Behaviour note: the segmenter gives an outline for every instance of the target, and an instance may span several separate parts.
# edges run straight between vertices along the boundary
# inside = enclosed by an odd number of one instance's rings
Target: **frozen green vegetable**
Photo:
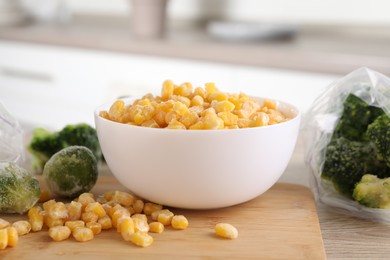
[[[28,171],[12,162],[0,162],[0,213],[19,213],[21,214],[27,211],[34,206],[39,199],[40,195],[40,190],[39,181],[32,176]]]
[[[96,157],[94,155],[91,150],[84,146],[69,146],[54,154],[46,163],[43,170],[43,176],[49,190],[54,194],[58,196],[72,198],[77,196],[84,192],[89,192],[96,183],[98,175],[98,169]]]
[[[376,153],[378,160],[384,161],[390,168],[390,119],[387,114],[383,114],[376,119],[373,123],[368,126],[367,133],[368,139],[374,143],[376,149]]]
[[[390,177],[390,169],[383,159],[382,151],[387,157],[386,143],[383,143],[388,137],[385,129],[389,127],[389,122],[383,118],[387,116],[381,108],[371,106],[366,103],[355,95],[350,94],[344,102],[344,109],[341,117],[336,127],[331,140],[327,146],[324,164],[322,170],[321,177],[331,181],[338,192],[348,197],[352,197],[355,186],[365,174],[374,174],[380,178]]]
[[[61,131],[55,132],[50,132],[42,128],[34,129],[32,138],[28,148],[32,156],[33,169],[38,173],[42,173],[43,168],[45,164],[50,158],[54,154],[64,148],[70,146],[78,145],[79,146],[84,146],[90,149],[98,160],[102,159],[102,154],[97,136],[96,129],[84,123],[79,123],[81,124],[67,125]]]
[[[352,141],[359,141],[366,140],[366,135],[365,135],[368,125],[372,123],[378,116],[384,114],[384,111],[380,108],[373,106],[368,105],[368,104],[355,95],[351,94],[346,98],[343,104],[343,111],[339,122],[334,131],[333,138],[344,137]]]
[[[381,179],[374,175],[367,174],[362,177],[361,181],[357,183],[354,189],[353,193],[353,197],[356,201],[365,206],[372,208],[379,208],[386,209],[390,208],[390,178]]]

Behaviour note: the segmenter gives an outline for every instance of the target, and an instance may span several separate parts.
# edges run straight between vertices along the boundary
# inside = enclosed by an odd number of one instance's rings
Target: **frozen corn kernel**
[[[251,121],[250,119],[244,118],[238,118],[237,123],[238,127],[241,128],[246,128],[250,127]]]
[[[78,202],[82,204],[82,211],[84,211],[85,207],[90,203],[91,203],[95,202],[94,195],[91,193],[82,193],[82,195],[81,193],[77,199],[77,203]]]
[[[106,215],[106,212],[103,207],[99,202],[92,202],[87,205],[85,209],[85,212],[93,212],[97,214],[98,218],[100,218]]]
[[[183,103],[179,101],[178,101],[174,103],[172,111],[173,110],[177,115],[181,116],[184,116],[188,114],[189,112],[188,107]]]
[[[136,218],[146,221],[148,221],[148,219],[146,215],[145,214],[141,214],[137,213],[138,214],[135,214],[131,216],[133,219]]]
[[[12,225],[17,231],[19,236],[22,236],[29,233],[31,230],[31,225],[28,221],[22,220],[21,220],[13,223]]]
[[[28,218],[31,226],[31,230],[34,232],[36,232],[42,230],[44,222],[44,218],[42,210],[43,209],[39,206],[35,206],[31,208],[30,208],[28,212]]]
[[[164,81],[161,91],[161,97],[164,101],[169,99],[173,94],[175,86],[172,81],[168,80]]]
[[[50,217],[54,219],[67,219],[68,217],[68,211],[65,204],[62,202],[55,202],[57,203],[53,204],[47,212],[49,217]]]
[[[92,230],[93,234],[96,235],[100,233],[101,233],[102,229],[102,225],[100,223],[96,222],[88,222],[87,224],[86,222],[86,227]]]
[[[214,100],[217,101],[224,101],[228,100],[228,94],[226,93],[220,92],[218,91],[213,93],[208,96],[208,101],[210,102]]]
[[[130,215],[136,214],[135,213],[135,211],[133,207],[132,206],[124,208],[128,210]]]
[[[205,99],[207,95],[206,94],[206,90],[204,88],[200,87],[196,87],[194,90],[194,94],[195,96],[197,95],[203,98],[204,99]]]
[[[98,214],[92,211],[88,212],[86,212],[82,213],[81,219],[86,223],[91,222],[97,222],[99,218]]]
[[[218,90],[214,83],[210,82],[211,83],[205,83],[205,87],[206,95],[208,96],[216,92],[218,92]]]
[[[137,213],[142,213],[144,209],[144,202],[142,200],[138,199],[134,202],[133,206],[134,212],[134,213],[139,214]]]
[[[158,215],[157,220],[157,221],[161,223],[165,226],[170,225],[173,217],[175,215],[172,212],[168,211],[166,212],[162,212]]]
[[[167,124],[165,120],[166,114],[166,112],[161,110],[157,110],[159,111],[156,111],[155,116],[154,114],[153,120],[158,124],[160,128],[163,128],[167,126]]]
[[[64,224],[64,220],[62,219],[56,219],[49,216],[44,216],[44,224],[48,227],[50,228],[56,226],[63,226]]]
[[[0,249],[5,249],[7,247],[8,243],[8,233],[7,228],[2,228],[4,229],[0,229]]]
[[[216,113],[224,112],[226,111],[230,112],[234,110],[235,108],[234,104],[229,101],[225,100],[223,101],[218,102],[214,104],[213,105],[213,106],[216,111]]]
[[[19,236],[17,231],[15,227],[7,227],[6,230],[7,230],[8,240],[8,247],[13,247],[17,245],[19,238]]]
[[[81,217],[82,209],[82,205],[80,202],[72,201],[70,203],[66,205],[68,212],[68,216],[67,220],[73,221],[74,220],[79,220]]]
[[[192,125],[191,125],[189,129],[192,130],[200,130],[205,129],[204,127],[204,123],[202,121],[198,121],[198,122]]]
[[[54,199],[50,199],[52,200],[49,200],[43,203],[42,206],[45,212],[49,212],[52,206],[56,204],[56,201]]]
[[[10,226],[10,223],[7,221],[1,218],[0,219],[0,229],[2,229]]]
[[[251,125],[251,127],[264,126],[268,125],[270,120],[268,115],[266,113],[262,112],[257,112],[254,116]]]
[[[208,114],[209,115],[205,115],[202,121],[203,121],[204,130],[205,129],[213,130],[217,129],[220,129],[224,127],[224,125],[223,120],[216,115]]]
[[[226,111],[218,113],[218,117],[219,117],[224,121],[224,125],[226,126],[230,126],[237,125],[238,117],[238,116],[229,111]]]
[[[171,120],[166,128],[169,129],[184,130],[186,130],[186,126],[182,123],[175,119],[174,119],[172,120]]]
[[[113,103],[108,112],[109,116],[111,120],[119,121],[121,117],[121,116],[125,110],[125,104],[122,100],[118,100],[114,103]]]
[[[129,217],[126,217],[122,219],[119,224],[119,232],[120,232],[122,237],[125,241],[129,241],[131,240],[131,236],[133,235],[135,231],[135,227],[133,219]]]
[[[72,234],[76,241],[83,242],[85,242],[93,239],[94,238],[94,234],[92,230],[86,227],[81,227],[83,228],[76,228],[72,233]]]
[[[100,116],[106,119],[110,120],[110,117],[108,112],[106,111],[101,111],[99,112],[99,116]]]
[[[187,116],[180,118],[180,120],[179,120],[186,128],[190,128],[191,126],[199,121],[199,117],[197,113],[192,111],[193,112],[189,112]]]
[[[191,107],[198,106],[203,106],[204,100],[200,95],[196,95],[192,98],[191,103]]]
[[[121,218],[123,216],[130,216],[130,214],[128,210],[124,208],[116,210],[112,216],[112,223],[113,227],[115,227],[116,228],[118,223],[117,223],[119,218]]]
[[[168,209],[163,209],[159,210],[152,212],[151,216],[152,220],[157,221],[158,219],[158,215],[162,213],[170,213],[172,212]]]
[[[218,223],[215,227],[215,232],[217,236],[224,238],[230,239],[234,239],[238,237],[238,231],[233,225],[226,223]]]
[[[271,122],[274,124],[282,122],[286,120],[286,119],[280,111],[273,109],[269,109],[267,113],[270,119],[270,123]]]
[[[112,207],[109,211],[109,213],[108,213],[111,218],[118,209],[124,209],[124,207],[119,204],[116,204],[116,205]]]
[[[106,215],[109,215],[109,213],[112,208],[112,207],[109,203],[105,203],[103,204],[102,205],[102,206],[104,209],[106,213]]]
[[[134,104],[142,106],[150,106],[151,104],[151,103],[148,97],[150,97],[153,95],[149,93],[150,94],[147,94],[143,97],[141,99],[137,99],[134,103]]]
[[[171,226],[175,229],[183,230],[188,228],[189,223],[186,217],[182,215],[174,215],[171,221]]]
[[[173,93],[174,95],[178,95],[187,97],[191,95],[192,93],[193,88],[191,83],[187,82],[185,82],[179,86],[175,87]]]
[[[153,119],[149,119],[151,120],[144,121],[144,122],[140,125],[144,127],[155,128],[160,128],[159,124]]]
[[[145,203],[144,208],[144,214],[148,216],[149,216],[155,211],[160,210],[162,209],[162,205],[150,202],[146,202],[148,203]]]
[[[134,196],[126,192],[120,191],[115,191],[112,200],[113,200],[118,203],[124,207],[128,207],[132,205],[134,201]]]
[[[111,201],[113,198],[115,191],[108,191],[110,192],[106,192],[103,194],[103,198],[104,197],[106,201]]]
[[[98,223],[100,223],[103,230],[107,230],[112,228],[112,223],[111,218],[107,215],[103,217],[99,219],[98,218]]]
[[[268,108],[271,109],[277,109],[277,104],[276,102],[272,100],[266,100],[268,99],[264,100],[263,105],[263,106]]]
[[[187,97],[177,95],[173,95],[172,98],[173,101],[182,103],[183,104],[188,108],[188,106],[189,108],[191,104],[191,100]]]
[[[132,218],[134,223],[134,229],[135,231],[148,232],[149,230],[149,226],[147,221],[143,219],[139,218]]]
[[[123,220],[131,218],[131,217],[127,215],[123,215],[121,216],[117,219],[117,223],[116,226],[117,232],[120,232],[120,227],[121,223]]]
[[[74,220],[72,221],[67,221],[65,222],[65,226],[69,228],[71,231],[72,232],[77,228],[85,227],[85,222],[81,220]]]
[[[71,233],[71,230],[66,226],[53,226],[55,227],[51,227],[48,232],[50,237],[55,241],[62,241],[68,239]]]
[[[151,236],[147,233],[139,231],[138,231],[131,235],[131,239],[130,241],[134,244],[141,247],[145,247],[150,246],[153,242],[153,237]]]
[[[162,223],[158,222],[152,222],[150,223],[149,224],[149,232],[156,233],[162,233],[164,230],[164,225]]]
[[[198,116],[201,116],[203,112],[205,109],[203,106],[193,106],[189,108],[190,113],[191,112],[195,112]]]

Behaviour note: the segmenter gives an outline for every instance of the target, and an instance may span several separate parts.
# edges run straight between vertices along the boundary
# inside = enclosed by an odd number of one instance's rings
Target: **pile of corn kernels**
[[[0,249],[4,249],[7,247],[14,247],[17,243],[19,237],[29,233],[42,231],[46,226],[48,229],[48,235],[55,241],[64,241],[72,236],[76,241],[83,242],[91,240],[104,230],[108,230],[114,228],[118,231],[123,239],[141,247],[145,247],[150,246],[153,242],[153,237],[148,233],[163,233],[165,226],[171,226],[173,229],[180,230],[188,229],[189,223],[186,217],[182,215],[176,215],[168,209],[164,209],[162,205],[157,204],[150,202],[145,202],[129,193],[121,191],[114,191],[105,193],[101,197],[96,197],[91,193],[84,193],[69,203],[65,203],[52,199],[42,203],[42,207],[38,205],[31,208],[28,212],[28,220],[22,220],[12,223],[0,218]],[[236,238],[238,234],[237,230],[231,225],[224,223],[218,223],[215,228],[216,235],[222,237],[232,239]]]
[[[167,80],[163,84],[161,91],[161,96],[155,96],[148,94],[128,105],[122,100],[118,100],[112,104],[108,111],[100,111],[100,116],[109,120],[126,124],[155,128],[200,130],[221,129],[233,129],[264,126],[280,123],[290,119],[278,110],[276,102],[269,100],[264,100],[263,104],[259,104],[254,98],[250,97],[243,93],[237,94],[230,94],[219,91],[214,83],[206,83],[204,88],[200,87],[193,88],[192,84],[187,82],[180,85],[176,85],[171,81]]]

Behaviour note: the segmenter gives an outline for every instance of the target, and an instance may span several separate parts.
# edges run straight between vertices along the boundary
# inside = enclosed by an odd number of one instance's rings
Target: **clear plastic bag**
[[[19,164],[24,163],[25,156],[24,152],[23,131],[18,121],[6,110],[4,106],[0,102],[0,162],[13,162]]]
[[[321,178],[321,173],[324,164],[327,146],[331,139],[334,130],[341,116],[343,109],[343,103],[349,94],[354,94],[370,105],[382,108],[386,114],[390,116],[390,79],[383,75],[367,68],[360,68],[340,79],[334,82],[316,99],[303,117],[302,128],[305,146],[305,162],[310,169],[311,175],[311,186],[317,201],[330,206],[334,209],[338,211],[358,217],[365,218],[373,221],[386,222],[390,222],[390,209],[378,209],[366,207],[336,191],[332,183],[328,182]]]

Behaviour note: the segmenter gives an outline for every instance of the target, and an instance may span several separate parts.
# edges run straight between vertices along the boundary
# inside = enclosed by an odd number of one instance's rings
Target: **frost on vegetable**
[[[35,205],[35,203],[39,200],[40,194],[40,190],[39,181],[32,176],[28,171],[22,168],[14,163],[10,162],[2,162],[0,165],[0,213],[19,213],[21,214],[25,212]]]
[[[43,176],[50,191],[57,196],[73,198],[81,194],[81,193],[90,191],[96,183],[98,174],[97,160],[91,150],[83,146],[70,146],[63,149],[53,155],[46,163],[43,170]]]

